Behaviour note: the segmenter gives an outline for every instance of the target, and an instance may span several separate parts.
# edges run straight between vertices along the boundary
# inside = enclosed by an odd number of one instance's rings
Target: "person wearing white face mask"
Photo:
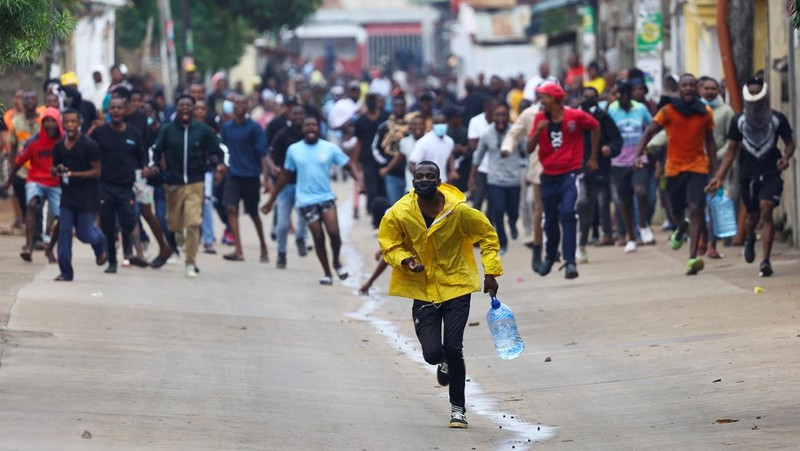
[[[417,164],[423,161],[433,161],[441,168],[448,168],[441,171],[441,181],[447,183],[449,174],[453,171],[453,159],[451,158],[455,144],[453,140],[447,134],[447,126],[445,114],[439,113],[435,113],[432,119],[432,131],[426,134],[417,141],[409,158],[409,170],[413,173]]]

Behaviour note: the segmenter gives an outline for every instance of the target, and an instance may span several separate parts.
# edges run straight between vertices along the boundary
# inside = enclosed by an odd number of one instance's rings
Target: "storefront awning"
[[[556,9],[574,5],[582,3],[582,0],[544,0],[532,6],[532,13],[537,14]]]

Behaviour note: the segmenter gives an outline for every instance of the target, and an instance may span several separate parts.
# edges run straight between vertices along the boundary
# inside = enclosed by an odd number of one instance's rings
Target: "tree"
[[[75,20],[68,12],[60,11],[55,7],[58,2],[51,0],[0,0],[0,27],[3,31],[3,36],[0,40],[0,67],[12,65],[24,65],[33,63],[44,52],[49,49],[55,40],[64,38],[71,32],[75,25]]]
[[[787,5],[792,22],[793,27],[796,29],[800,29],[800,0],[787,0]]]
[[[190,21],[193,32],[194,56],[199,71],[227,68],[235,65],[241,57],[247,44],[253,41],[257,35],[264,31],[276,31],[283,27],[296,27],[321,4],[321,0],[294,0],[290,3],[283,0],[192,0],[190,4]],[[158,20],[158,10],[155,0],[136,0],[129,6],[119,10],[117,16],[117,44],[125,48],[136,48],[141,45],[145,35],[145,25],[149,16]],[[179,0],[171,3],[176,36],[180,36],[183,24]],[[184,43],[176,38],[176,46],[179,56],[184,56]],[[154,39],[159,39],[158,26],[154,31]]]

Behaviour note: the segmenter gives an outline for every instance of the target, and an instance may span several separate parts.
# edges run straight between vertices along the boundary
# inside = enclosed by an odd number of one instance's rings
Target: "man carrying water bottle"
[[[734,117],[731,122],[728,135],[728,146],[721,165],[715,176],[705,189],[709,192],[714,192],[720,187],[738,152],[740,173],[739,180],[742,198],[747,212],[746,233],[743,256],[747,263],[752,263],[755,259],[755,229],[759,221],[763,223],[762,240],[763,255],[759,270],[759,277],[768,277],[773,274],[770,259],[774,235],[773,210],[780,203],[783,187],[781,172],[788,167],[794,152],[793,132],[786,117],[782,114],[770,108],[766,82],[759,78],[752,78],[743,88],[743,97],[745,101],[744,112]],[[779,138],[784,142],[784,151],[782,155],[777,145]],[[745,151],[739,152],[740,147]]]
[[[415,166],[412,191],[400,199],[385,215],[379,227],[378,238],[384,260],[393,267],[389,294],[413,299],[412,316],[425,361],[432,365],[437,365],[437,380],[441,386],[449,386],[451,416],[449,428],[468,428],[465,413],[465,393],[466,371],[462,352],[464,331],[469,315],[471,293],[480,291],[478,270],[473,251],[473,243],[479,243],[484,271],[484,292],[495,296],[498,289],[496,278],[504,272],[498,255],[499,245],[497,234],[486,216],[466,203],[465,195],[455,187],[441,182],[439,166],[430,161],[422,161]]]

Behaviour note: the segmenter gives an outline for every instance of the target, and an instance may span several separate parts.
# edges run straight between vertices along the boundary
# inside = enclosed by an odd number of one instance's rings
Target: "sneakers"
[[[576,261],[582,264],[585,264],[589,262],[587,251],[585,246],[579,246],[577,251],[576,254]]]
[[[209,254],[216,254],[217,252],[215,248],[213,243],[208,243],[204,244],[204,253]]]
[[[285,269],[287,265],[286,254],[285,252],[279,252],[276,264],[276,268],[281,269]]]
[[[770,277],[773,273],[772,267],[770,262],[765,260],[761,263],[760,268],[759,277]]]
[[[746,240],[744,244],[743,253],[743,257],[747,263],[753,263],[755,259],[755,240]]]
[[[577,269],[577,265],[574,263],[567,263],[563,266],[565,269],[565,278],[568,279],[574,279],[579,277],[579,274]]]
[[[556,262],[560,261],[560,255],[556,254],[554,258],[549,257],[549,256],[544,259],[540,265],[538,273],[542,276],[548,275],[551,271],[553,266]]]
[[[297,247],[299,256],[301,257],[305,257],[307,255],[308,251],[308,247],[307,247],[304,239],[300,239],[296,240],[296,242]]]
[[[542,245],[533,245],[532,258],[532,268],[535,273],[539,273],[540,268],[542,263]]]
[[[108,266],[104,272],[108,274],[113,274],[117,273],[117,264],[115,263],[109,263]]]
[[[198,272],[196,266],[194,265],[188,264],[190,265],[186,265],[186,277],[189,278],[195,278],[198,276]]]
[[[464,428],[464,429],[468,428],[468,423],[465,414],[462,412],[451,412],[451,417],[449,425],[450,428]]]
[[[655,243],[655,238],[654,234],[652,230],[649,226],[639,229],[640,236],[643,244],[646,245]]]
[[[222,244],[227,245],[233,245],[235,244],[235,240],[233,235],[231,231],[226,229],[221,240]],[[273,240],[275,240],[274,235],[273,236]]]
[[[437,381],[440,386],[449,386],[449,368],[447,362],[443,362],[438,365],[436,373]]]
[[[518,238],[518,230],[516,224],[509,224],[511,239],[513,240],[517,240]]]
[[[694,258],[687,261],[687,270],[686,275],[697,275],[700,271],[704,269],[704,261],[700,258]]]
[[[628,241],[625,246],[624,251],[626,253],[632,253],[636,251],[637,247],[637,245],[635,241]]]
[[[684,240],[685,227],[683,228],[676,228],[670,236],[669,240],[669,244],[672,250],[678,250],[683,246]]]
[[[507,248],[505,247],[500,247],[499,254],[501,256],[505,256],[507,252]]]

